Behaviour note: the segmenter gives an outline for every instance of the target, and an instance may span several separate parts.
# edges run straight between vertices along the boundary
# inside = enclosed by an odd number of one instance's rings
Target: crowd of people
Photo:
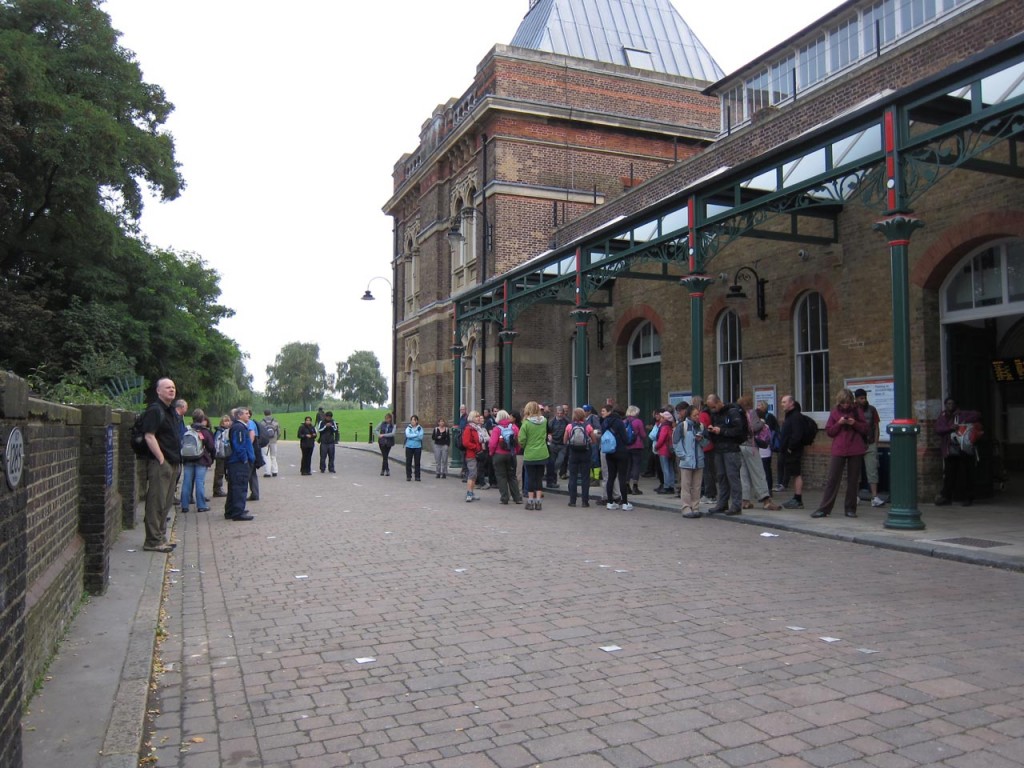
[[[705,514],[739,515],[756,504],[767,510],[779,510],[772,494],[792,487],[792,496],[781,507],[803,510],[803,456],[818,430],[815,422],[802,414],[800,405],[791,394],[781,397],[781,423],[766,403],[744,396],[730,404],[711,394],[654,410],[645,423],[636,406],[621,408],[611,398],[597,410],[588,403],[578,407],[527,402],[521,412],[497,407],[480,412],[461,407],[457,427],[440,418],[430,434],[436,479],[447,479],[452,445],[462,450],[466,503],[478,500],[477,491],[497,489],[501,504],[524,504],[531,510],[542,510],[545,489],[557,488],[559,480],[568,480],[568,506],[590,507],[591,494],[609,509],[633,510],[630,496],[640,496],[639,477],[658,477],[655,494],[679,497],[683,518],[697,518]],[[163,378],[156,383],[157,398],[140,418],[145,442],[145,550],[168,552],[175,546],[167,541],[167,511],[177,503],[182,513],[210,511],[205,489],[207,471],[213,466],[213,497],[225,497],[224,517],[237,522],[253,520],[246,503],[260,499],[259,479],[278,476],[277,444],[282,430],[269,408],[258,422],[249,407],[239,407],[222,416],[214,429],[203,409],[192,410],[190,426],[185,424],[188,402],[176,398],[175,382]],[[886,503],[878,494],[879,415],[864,390],[841,389],[823,430],[831,439],[829,468],[821,501],[810,517],[828,517],[832,511],[845,473],[844,515],[856,518],[862,467],[876,508]],[[947,504],[958,492],[967,506],[973,501],[973,454],[959,448],[965,429],[981,420],[977,413],[960,410],[950,398],[936,425],[945,465],[943,491],[936,503]],[[331,412],[320,409],[315,417],[306,417],[298,432],[301,454],[300,475],[312,475],[313,451],[319,445],[319,472],[336,473],[335,452],[340,432]],[[425,431],[415,414],[404,428],[406,481],[421,481]],[[390,457],[399,427],[389,412],[375,430],[381,457],[381,476],[390,477]]]
[[[655,494],[679,497],[684,518],[695,518],[707,514],[737,515],[756,505],[768,510],[780,510],[772,496],[792,484],[793,496],[784,507],[802,509],[802,460],[809,430],[798,403],[790,394],[782,398],[783,422],[770,412],[768,403],[745,396],[731,404],[714,394],[654,410],[644,423],[636,406],[620,407],[610,398],[599,410],[588,404],[577,407],[529,402],[518,412],[496,407],[477,412],[462,406],[456,430],[441,418],[431,434],[436,478],[447,479],[450,447],[456,440],[464,458],[465,501],[477,501],[479,490],[497,489],[501,504],[526,504],[527,509],[542,509],[544,490],[558,487],[558,480],[568,480],[568,505],[590,507],[591,496],[609,509],[633,510],[630,497],[640,495],[639,477],[658,477]],[[877,494],[878,414],[861,389],[855,396],[844,389],[825,430],[833,439],[833,461],[822,505],[811,516],[822,517],[830,514],[844,469],[848,472],[847,514],[857,515],[849,506],[849,496],[858,492],[860,458],[865,457],[875,507],[885,503]],[[405,428],[406,481],[420,481],[425,432],[414,414]],[[379,474],[390,477],[389,457],[397,427],[390,412],[376,429],[383,463]],[[859,454],[851,433],[860,439]],[[852,407],[858,416],[843,416]]]

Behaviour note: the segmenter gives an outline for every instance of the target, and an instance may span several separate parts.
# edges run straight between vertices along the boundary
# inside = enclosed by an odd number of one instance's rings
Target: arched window
[[[1013,312],[1020,312],[1024,302],[1024,241],[1017,239],[986,245],[983,249],[964,259],[946,280],[941,293],[942,298],[940,312],[944,322],[968,321],[1000,316]],[[1017,304],[1017,308],[1009,309],[1010,304]]]
[[[404,255],[405,269],[405,317],[411,317],[418,307],[419,287],[419,263],[417,250],[411,237],[407,242]]]
[[[642,364],[660,361],[661,356],[660,335],[652,323],[648,321],[640,325],[634,332],[629,345],[629,364]]]
[[[407,406],[406,419],[416,412],[416,393],[417,379],[414,359],[410,357],[407,361],[406,370],[406,408]]]
[[[453,231],[457,230],[460,237],[452,242],[451,269],[452,289],[456,290],[476,282],[476,266],[478,246],[478,212],[473,206],[473,199],[476,193],[475,188],[469,188],[467,200],[460,196],[454,201],[451,219]]]
[[[796,397],[804,412],[827,413],[832,409],[829,388],[829,355],[827,307],[821,294],[816,291],[802,295],[797,304],[794,319],[796,359]]]
[[[717,330],[718,386],[718,394],[724,402],[735,402],[743,394],[742,360],[742,334],[739,316],[735,311],[730,310],[723,313],[719,320]]]

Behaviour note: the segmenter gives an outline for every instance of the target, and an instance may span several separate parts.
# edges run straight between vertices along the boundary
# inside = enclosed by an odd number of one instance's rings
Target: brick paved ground
[[[254,523],[229,523],[219,514],[179,516],[167,596],[166,640],[154,739],[160,767],[215,768],[222,766],[437,766],[441,768],[518,768],[522,766],[874,766],[878,768],[929,765],[995,768],[1024,765],[1024,576],[1014,573],[794,534],[763,538],[760,529],[648,510],[568,509],[564,497],[551,496],[540,513],[500,504],[494,491],[467,505],[458,478],[407,483],[401,469],[382,479],[373,455],[339,450],[339,474],[298,477],[294,447],[286,445],[281,477],[263,480]]]

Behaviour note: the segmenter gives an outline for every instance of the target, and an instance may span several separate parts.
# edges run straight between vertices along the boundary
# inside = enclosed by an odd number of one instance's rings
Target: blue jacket
[[[226,464],[247,463],[255,463],[255,452],[253,443],[250,439],[247,423],[240,421],[233,421],[229,430],[229,439],[232,453],[226,458]]]
[[[683,469],[702,469],[705,464],[705,457],[702,445],[704,438],[703,425],[688,418],[680,421],[673,432],[673,448],[678,460],[678,466]]]
[[[422,445],[424,433],[422,426],[418,425],[414,427],[411,424],[405,428],[405,434],[406,440],[404,445],[408,448],[422,448]]]

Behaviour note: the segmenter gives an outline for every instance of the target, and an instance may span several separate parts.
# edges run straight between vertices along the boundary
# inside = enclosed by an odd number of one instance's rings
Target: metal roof
[[[711,82],[723,79],[724,73],[669,0],[536,0],[519,27],[511,42],[515,46],[619,65],[634,67]]]

